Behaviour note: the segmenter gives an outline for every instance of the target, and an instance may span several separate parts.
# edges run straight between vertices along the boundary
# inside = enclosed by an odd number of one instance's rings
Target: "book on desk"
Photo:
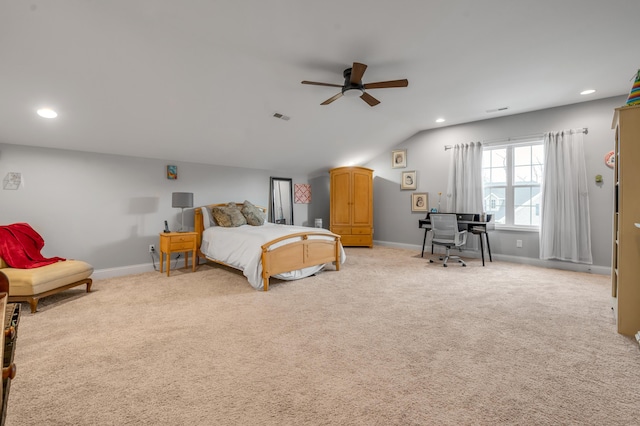
[[[457,219],[458,225],[460,230],[466,230],[468,232],[479,236],[481,251],[482,264],[485,266],[484,250],[484,242],[486,241],[487,250],[490,262],[492,262],[492,258],[488,234],[488,230],[493,228],[493,224],[491,221],[494,216],[490,214],[470,213],[448,213],[428,212],[425,218],[419,220],[419,227],[425,230],[423,241],[421,257],[423,258],[426,241],[426,237],[431,225],[430,216],[432,214],[455,214]]]

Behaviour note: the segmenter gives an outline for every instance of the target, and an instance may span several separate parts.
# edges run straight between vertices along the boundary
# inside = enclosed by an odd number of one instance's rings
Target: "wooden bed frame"
[[[268,291],[269,277],[282,273],[332,262],[336,265],[336,271],[340,270],[340,258],[341,251],[340,236],[336,234],[315,231],[310,227],[308,232],[297,233],[275,239],[261,246],[262,278],[264,291]],[[209,258],[202,253],[200,249],[204,228],[201,207],[206,207],[210,209],[215,207],[225,206],[229,203],[219,203],[194,208],[194,227],[197,234],[197,240],[196,263],[200,256],[212,262],[238,269],[223,262]],[[275,248],[270,248],[275,244],[290,239],[298,240]],[[308,238],[317,235],[331,238],[320,239]],[[244,203],[236,203],[241,209]],[[265,207],[256,206],[265,212]]]

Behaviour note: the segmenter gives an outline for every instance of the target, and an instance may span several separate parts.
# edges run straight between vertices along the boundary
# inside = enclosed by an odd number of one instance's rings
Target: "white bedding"
[[[215,226],[204,230],[201,245],[201,252],[210,259],[223,262],[242,271],[252,286],[257,289],[263,289],[261,255],[261,246],[266,243],[282,236],[295,233],[315,231],[329,233],[325,228],[313,228],[266,223],[261,226],[244,225],[232,228],[228,227]],[[274,277],[286,280],[292,280],[307,277],[323,269],[325,265],[320,265],[276,275]],[[341,245],[341,264],[345,262],[346,258],[344,250]],[[279,245],[286,244],[286,241],[274,245],[274,249]]]

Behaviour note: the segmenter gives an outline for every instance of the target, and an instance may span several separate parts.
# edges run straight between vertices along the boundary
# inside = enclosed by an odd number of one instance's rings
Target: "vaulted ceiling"
[[[323,0],[188,0],[30,1],[0,0],[0,143],[27,145],[312,174],[336,166],[367,161],[422,130],[626,94],[639,65],[637,29],[640,4],[639,0],[450,0]],[[342,72],[354,62],[367,64],[364,83],[407,78],[410,84],[405,88],[367,90],[382,103],[373,108],[358,98],[343,97],[324,107],[320,103],[341,91],[338,87],[301,85],[302,79],[342,85]],[[57,119],[43,119],[34,112],[45,105],[58,111]],[[594,95],[580,96],[581,90],[596,88]],[[275,113],[286,115],[290,120],[274,118]]]

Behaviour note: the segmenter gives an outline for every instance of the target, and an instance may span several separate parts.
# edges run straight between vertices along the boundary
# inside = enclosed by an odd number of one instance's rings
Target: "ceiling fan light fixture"
[[[362,78],[368,65],[362,63],[354,62],[352,68],[348,68],[343,71],[344,83],[342,86],[337,84],[317,82],[304,80],[300,83],[304,84],[333,87],[341,87],[341,91],[335,95],[321,103],[320,105],[328,105],[343,96],[354,97],[359,97],[371,107],[378,105],[380,101],[365,91],[371,89],[376,89],[402,87],[408,87],[408,79],[384,81],[363,84]]]
[[[354,87],[350,88],[347,88],[342,91],[343,95],[347,97],[361,97],[364,92],[365,91],[361,88]]]

